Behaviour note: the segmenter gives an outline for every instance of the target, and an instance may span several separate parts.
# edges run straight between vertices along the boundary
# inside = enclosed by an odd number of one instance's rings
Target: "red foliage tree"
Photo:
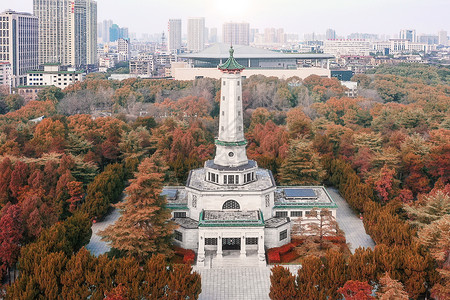
[[[67,185],[68,192],[70,196],[70,198],[66,201],[70,203],[69,208],[69,212],[74,212],[81,201],[83,197],[83,186],[82,182],[74,181],[70,181]]]
[[[19,205],[8,205],[3,208],[1,212],[0,225],[0,266],[2,265],[8,268],[12,267],[16,263],[18,256],[20,252],[20,246],[23,236],[23,231],[22,218],[21,211]]]
[[[372,286],[366,282],[354,281],[355,280],[350,280],[346,282],[342,288],[338,289],[338,293],[340,293],[344,296],[345,300],[368,300],[375,299],[375,297],[371,296],[372,290]]]
[[[11,174],[10,188],[12,196],[16,198],[18,197],[21,191],[27,183],[28,173],[28,166],[24,163],[20,161],[17,161]]]

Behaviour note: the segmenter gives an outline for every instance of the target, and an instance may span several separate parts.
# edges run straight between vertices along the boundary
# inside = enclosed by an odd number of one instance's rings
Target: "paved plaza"
[[[236,300],[269,299],[270,281],[270,266],[254,267],[242,266],[236,265],[222,266],[215,268],[201,268],[194,266],[194,270],[200,273],[202,278],[202,292],[199,298],[201,300]],[[337,220],[341,229],[344,231],[352,253],[357,247],[369,247],[373,248],[375,244],[371,238],[365,232],[362,221],[351,209],[335,188],[327,188],[327,190],[338,206],[337,213]],[[115,209],[101,222],[98,222],[92,226],[93,233],[90,242],[86,247],[91,253],[97,256],[107,252],[111,249],[108,244],[102,241],[98,233],[114,223],[120,216],[119,210]],[[295,274],[299,266],[290,265],[289,268]]]

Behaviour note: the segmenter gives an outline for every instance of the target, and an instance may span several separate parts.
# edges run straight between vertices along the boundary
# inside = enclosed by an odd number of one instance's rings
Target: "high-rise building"
[[[34,15],[39,18],[39,63],[59,63],[63,65],[70,65],[76,67],[82,67],[96,62],[97,49],[97,3],[92,0],[34,0],[33,5]]]
[[[112,24],[109,30],[109,40],[110,42],[114,42],[118,40],[120,37],[120,27],[116,24]]]
[[[20,85],[26,85],[27,71],[35,69],[39,66],[38,57],[38,18],[28,13],[22,13],[8,10],[0,14],[0,61],[7,62],[11,65],[11,84],[14,88]]]
[[[101,23],[102,25],[102,39],[103,43],[107,43],[110,42],[110,28],[112,27],[113,23],[113,21],[111,20],[105,20]]]
[[[182,23],[181,19],[169,19],[168,26],[168,47],[169,51],[177,53],[181,48],[182,36]]]
[[[285,43],[286,39],[283,28],[276,29],[274,28],[265,28],[264,33],[264,43],[268,44],[281,43]]]
[[[402,39],[407,40],[411,42],[417,42],[416,31],[415,29],[404,29],[400,31],[400,35],[399,38]]]
[[[231,45],[249,45],[249,38],[250,30],[249,23],[235,23],[229,22],[231,23],[224,23],[222,32],[223,36],[223,43]]]
[[[203,50],[205,45],[205,18],[201,17],[199,18],[189,18],[187,21],[187,31],[188,35],[187,42],[187,49],[190,51],[197,52]]]
[[[118,45],[117,49],[118,53],[118,60],[121,61],[128,61],[130,58],[130,43],[129,39],[119,38],[117,41]]]
[[[210,28],[209,35],[209,43],[213,44],[218,42],[218,39],[217,28]]]
[[[448,38],[447,31],[442,30],[438,32],[438,37],[439,41],[438,41],[440,45],[442,45],[447,46],[448,44]]]
[[[332,39],[336,39],[336,34],[335,30],[331,29],[327,29],[326,32],[325,37],[327,40]]]
[[[255,28],[251,28],[250,31],[249,37],[249,41],[250,43],[254,43],[255,42],[255,38],[258,33],[259,35],[259,29]]]

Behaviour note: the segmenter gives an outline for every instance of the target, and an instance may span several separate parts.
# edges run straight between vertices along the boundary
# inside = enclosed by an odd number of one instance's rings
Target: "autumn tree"
[[[440,299],[450,298],[450,220],[450,215],[448,214],[441,218],[432,222],[418,231],[419,242],[426,247],[432,256],[436,261],[438,265],[437,271],[438,271],[441,277],[438,283],[433,286],[432,291],[433,297]]]
[[[421,195],[416,203],[412,205],[404,205],[404,207],[410,216],[411,222],[421,227],[434,221],[438,220],[443,217],[450,214],[450,195],[439,189],[438,191],[430,193],[426,195]]]
[[[8,270],[15,265],[19,254],[24,231],[22,221],[21,211],[19,205],[7,205],[1,210],[0,219],[0,266],[4,266]]]
[[[338,293],[342,294],[343,295],[345,300],[371,300],[376,298],[372,296],[371,297],[372,291],[372,287],[368,282],[364,282],[352,280],[348,280],[344,285],[344,286],[338,289]]]
[[[24,101],[23,97],[17,94],[9,94],[4,100],[7,106],[10,111],[14,111],[19,109],[24,105]]]
[[[398,281],[391,278],[388,272],[386,272],[384,276],[380,278],[381,290],[381,291],[377,293],[377,297],[378,296],[380,300],[402,300],[400,299],[408,300],[409,298],[408,294],[405,291],[401,282]]]
[[[317,154],[313,149],[311,143],[299,141],[292,141],[290,145],[288,154],[280,169],[280,180],[281,184],[290,185],[317,185],[321,183],[325,173],[322,168]]]
[[[67,186],[70,197],[67,201],[69,202],[69,211],[73,213],[74,212],[81,201],[83,196],[83,186],[82,182],[74,181],[70,181]]]
[[[131,180],[129,186],[126,190],[127,196],[126,201],[116,206],[123,211],[119,220],[112,226],[102,232],[103,239],[111,242],[111,246],[115,248],[126,252],[128,255],[135,256],[142,259],[154,253],[162,253],[171,254],[170,248],[173,231],[175,227],[174,223],[170,221],[171,215],[170,211],[166,206],[166,201],[164,197],[160,195],[164,174],[166,168],[161,160],[157,158],[145,158],[139,166],[139,167],[134,179]]]
[[[270,280],[271,282],[269,297],[273,300],[296,299],[298,299],[298,295],[296,287],[295,276],[287,269],[282,266],[274,266],[271,270]]]

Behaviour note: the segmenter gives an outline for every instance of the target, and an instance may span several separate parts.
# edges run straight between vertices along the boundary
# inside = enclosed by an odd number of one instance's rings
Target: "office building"
[[[187,50],[193,52],[197,52],[203,50],[205,45],[205,19],[202,17],[198,18],[189,18],[187,21]]]
[[[25,85],[27,77],[26,72],[38,68],[39,63],[38,60],[38,18],[28,13],[22,13],[8,10],[0,14],[0,61],[9,63],[10,68],[9,72],[11,77],[7,79],[12,87],[16,87],[20,85]]]
[[[223,40],[222,38],[224,44],[233,45],[249,45],[249,38],[250,30],[249,23],[233,23],[229,22],[231,23],[224,23],[223,26],[222,32],[223,36]]]
[[[177,53],[181,50],[182,40],[182,23],[181,19],[169,19],[168,26],[168,47],[169,51],[176,53]]]
[[[63,65],[70,65],[78,68],[87,66],[89,64],[95,64],[97,55],[97,2],[90,0],[34,0],[33,5],[34,15],[39,18],[39,64],[52,63],[59,63]]]
[[[415,29],[404,29],[400,31],[399,39],[402,39],[407,40],[410,42],[417,42],[417,38]]]
[[[345,55],[354,55],[365,56],[369,55],[371,49],[369,41],[362,39],[336,39],[332,40],[324,40],[323,52],[327,54],[331,54],[336,56]]]
[[[27,81],[27,85],[31,87],[36,86],[50,86],[52,85],[63,89],[69,85],[83,80],[86,74],[82,71],[76,71],[74,67],[68,68],[65,71],[61,69],[60,65],[56,63],[57,64],[44,64],[44,71],[28,71],[27,74],[28,78]]]

